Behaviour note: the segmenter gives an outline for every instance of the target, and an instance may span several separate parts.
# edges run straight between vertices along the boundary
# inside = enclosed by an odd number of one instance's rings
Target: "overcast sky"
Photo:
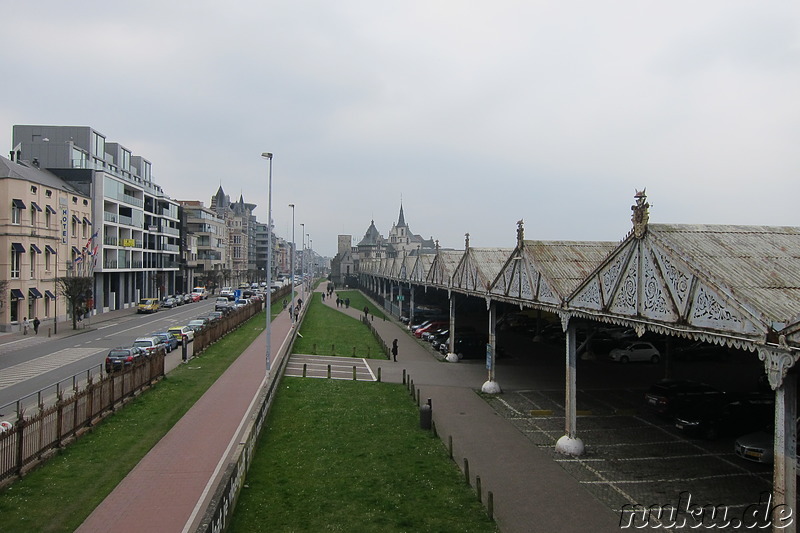
[[[295,203],[296,240],[299,244],[301,222],[319,254],[334,256],[338,233],[361,240],[372,218],[384,237],[397,218],[401,201],[411,230],[446,247],[462,248],[466,231],[472,246],[514,246],[517,220],[524,219],[526,239],[621,240],[630,229],[634,190],[646,187],[653,222],[779,225],[800,226],[800,1],[641,1],[366,1],[64,1],[36,0],[4,9],[0,46],[3,69],[0,108],[0,143],[7,158],[14,124],[88,125],[152,162],[155,179],[174,199],[197,199],[207,204],[220,185],[233,198],[257,204],[258,220],[266,221],[268,165],[259,154],[273,151],[273,217],[278,235],[291,238],[291,203]]]

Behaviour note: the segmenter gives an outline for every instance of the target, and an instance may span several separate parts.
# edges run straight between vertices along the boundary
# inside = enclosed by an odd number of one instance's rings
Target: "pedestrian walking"
[[[39,317],[35,317],[32,323],[35,335],[38,335],[38,331],[40,324],[40,320],[37,318]]]
[[[396,363],[397,360],[398,348],[398,339],[394,339],[392,345],[391,351],[393,358],[393,359]]]
[[[349,308],[350,303],[350,299],[348,298],[346,298],[345,301],[345,307],[348,308]]]
[[[29,327],[29,322],[26,316],[25,318],[24,316],[22,325],[23,327],[23,334],[26,335],[27,335]]]
[[[364,315],[365,319],[368,319],[369,310],[368,306],[365,306],[364,309]]]
[[[324,304],[325,298],[325,293],[323,292],[322,291],[321,296],[322,301]]]

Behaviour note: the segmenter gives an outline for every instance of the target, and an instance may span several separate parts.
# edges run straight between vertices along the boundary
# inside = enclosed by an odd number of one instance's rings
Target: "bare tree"
[[[59,294],[65,297],[72,314],[72,320],[73,330],[77,329],[77,319],[88,311],[86,306],[87,302],[92,296],[93,276],[72,276],[60,277],[56,279]]]

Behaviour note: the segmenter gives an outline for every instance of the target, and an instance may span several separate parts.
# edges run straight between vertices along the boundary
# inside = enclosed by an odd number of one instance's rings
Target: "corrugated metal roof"
[[[534,241],[524,240],[524,255],[533,266],[547,279],[553,290],[557,292],[560,297],[564,298],[577,288],[608,255],[619,246],[619,242],[595,241]]]
[[[469,248],[460,260],[457,268],[454,272],[454,285],[468,290],[487,291],[490,285],[501,271],[513,250],[508,248]],[[471,272],[460,272],[464,269],[469,269]],[[474,276],[478,278],[476,280],[470,279]],[[457,282],[463,277],[461,284]]]
[[[720,225],[649,224],[648,235],[655,242],[668,248],[698,270],[699,274],[728,289],[738,300],[751,306],[761,314],[767,322],[795,322],[800,316],[800,227],[790,227]]]

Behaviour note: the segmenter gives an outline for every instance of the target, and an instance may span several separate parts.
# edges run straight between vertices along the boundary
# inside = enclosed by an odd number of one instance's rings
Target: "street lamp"
[[[301,252],[302,250],[301,259],[301,300],[305,302],[305,267],[304,269],[305,261],[305,237],[304,228],[305,224],[301,222]]]
[[[272,217],[272,210],[271,206],[272,198],[272,164],[273,154],[268,152],[264,152],[261,157],[269,159],[268,202],[268,238],[266,271],[266,282],[267,286],[266,299],[266,365],[267,373],[269,373],[271,368],[271,267],[272,243],[271,227]]]
[[[310,274],[310,264],[307,258],[307,255],[310,249],[310,245],[309,243],[304,252],[303,256],[304,264],[306,265],[307,273]],[[308,283],[308,288],[309,294],[311,291],[310,282],[306,281],[305,275],[304,278],[304,283]],[[310,243],[310,239],[310,234],[306,234],[307,241]]]
[[[292,208],[292,246],[290,252],[290,272],[291,294],[290,316],[292,317],[292,323],[294,324],[295,320],[294,307],[295,290],[294,279],[295,265],[294,261],[295,243],[295,204],[289,204],[289,207]]]

